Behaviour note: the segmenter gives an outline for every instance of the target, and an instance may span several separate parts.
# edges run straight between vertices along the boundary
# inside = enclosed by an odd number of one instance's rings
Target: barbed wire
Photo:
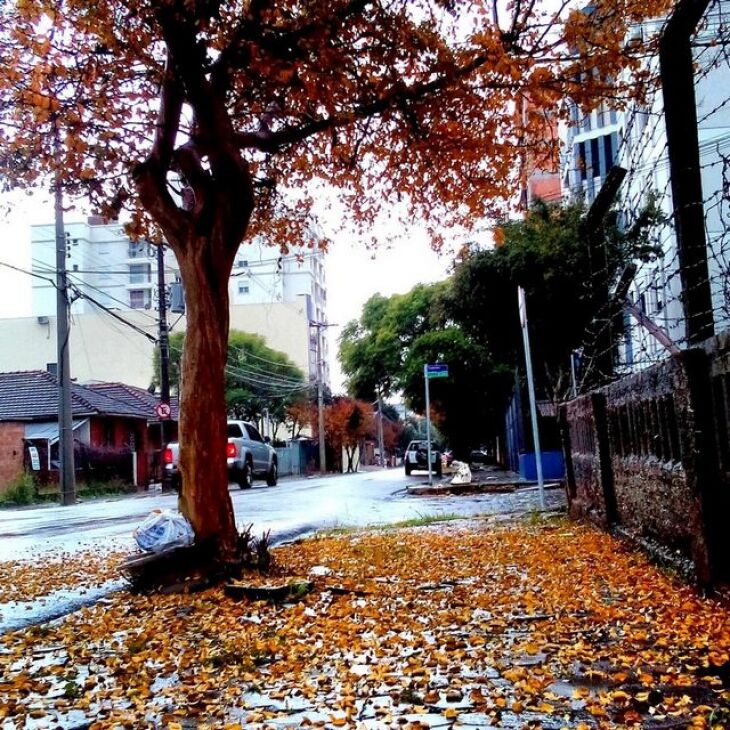
[[[579,388],[585,389],[660,362],[670,355],[668,348],[645,324],[649,323],[679,349],[688,347],[685,301],[698,289],[710,288],[711,306],[707,311],[693,313],[697,319],[711,318],[716,333],[730,329],[730,0],[713,0],[692,39],[699,140],[699,170],[702,181],[702,210],[707,250],[707,260],[681,267],[676,228],[678,212],[673,203],[673,182],[670,164],[661,85],[657,85],[618,116],[616,122],[602,127],[583,120],[577,121],[570,154],[576,154],[575,145],[618,130],[619,141],[613,159],[627,171],[616,203],[625,229],[638,220],[651,202],[661,211],[662,220],[654,225],[650,237],[659,254],[634,262],[635,269],[625,302],[603,302],[577,349],[585,354],[581,363]],[[621,273],[609,266],[593,272],[581,288],[581,301],[594,301],[596,287],[612,290]],[[572,181],[574,190],[596,192],[592,166],[586,169],[564,165],[560,171]],[[697,280],[692,275],[695,266],[707,267],[707,273],[690,289],[686,280]],[[651,71],[659,78],[659,57],[647,59]],[[597,372],[605,362],[612,363],[609,372]]]

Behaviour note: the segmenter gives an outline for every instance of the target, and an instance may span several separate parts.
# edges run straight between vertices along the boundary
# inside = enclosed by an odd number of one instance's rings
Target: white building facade
[[[71,314],[91,313],[98,306],[94,301],[107,308],[119,310],[157,309],[157,247],[143,242],[133,242],[128,239],[121,224],[117,222],[105,223],[102,218],[91,216],[84,222],[66,223],[66,265],[70,285],[79,289],[71,305]],[[33,277],[32,282],[32,314],[37,317],[56,316],[56,288],[43,276],[55,281],[56,257],[55,229],[53,224],[31,226],[31,249]],[[168,248],[164,258],[166,284],[179,280],[179,269],[172,253]]]
[[[665,220],[654,229],[654,242],[663,254],[650,261],[639,263],[630,292],[632,303],[680,349],[687,345],[676,233],[673,221],[674,210],[662,91],[660,87],[643,102],[632,104],[620,117],[620,134],[622,141],[617,163],[629,171],[619,196],[626,226],[652,201],[658,207]],[[730,325],[730,200],[728,196],[728,175],[730,171],[730,68],[723,42],[727,44],[730,16],[730,0],[714,0],[692,42],[695,65],[695,91],[699,144],[699,154],[712,307],[716,333],[727,330]],[[624,372],[640,369],[668,356],[668,348],[628,314],[625,321],[625,338],[619,353],[619,366]],[[659,20],[643,25],[636,33],[645,34],[657,31],[661,26]],[[653,57],[651,71],[659,73],[659,59]]]
[[[83,380],[119,380],[145,388],[150,383],[150,345],[130,328],[128,335],[129,344],[124,353],[123,337],[117,333],[106,338],[99,336],[112,322],[104,310],[114,310],[151,335],[157,337],[158,297],[158,248],[152,244],[130,241],[119,222],[105,223],[101,218],[91,217],[86,221],[66,224],[66,265],[71,292],[72,372]],[[312,382],[321,377],[326,385],[330,383],[329,350],[325,327],[317,326],[327,322],[327,293],[324,252],[318,244],[321,237],[313,233],[308,245],[285,255],[260,239],[240,245],[229,283],[231,328],[263,335],[268,345],[287,354]],[[56,244],[53,224],[31,226],[32,279],[32,317],[0,321],[0,337],[10,336],[18,345],[0,356],[0,370],[44,369],[55,362],[53,351],[46,346],[52,338],[49,327],[56,317]],[[165,285],[172,308],[170,322],[183,310],[174,304],[183,304],[179,269],[174,255],[168,247],[164,255]],[[29,335],[17,341],[12,333],[24,330]],[[184,328],[184,317],[176,326]]]

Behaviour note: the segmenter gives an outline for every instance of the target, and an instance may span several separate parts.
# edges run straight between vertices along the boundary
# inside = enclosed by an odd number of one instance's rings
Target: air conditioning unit
[[[44,315],[42,315],[37,317],[37,323],[40,325],[45,325],[49,324],[49,317]]]

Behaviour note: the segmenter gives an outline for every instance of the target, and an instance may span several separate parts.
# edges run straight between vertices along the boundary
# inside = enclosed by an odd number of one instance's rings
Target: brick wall
[[[24,424],[13,422],[1,422],[0,427],[0,491],[4,491],[10,483],[23,472],[24,456],[24,444],[23,440],[25,431]]]

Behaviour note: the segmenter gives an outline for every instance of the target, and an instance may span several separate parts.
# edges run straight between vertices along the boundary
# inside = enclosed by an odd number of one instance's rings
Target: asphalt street
[[[510,494],[488,494],[452,496],[411,496],[406,491],[407,484],[424,482],[425,475],[405,476],[401,468],[325,477],[284,479],[274,488],[257,481],[253,488],[245,491],[232,486],[231,493],[239,529],[251,524],[256,535],[270,529],[273,542],[278,542],[325,528],[386,524],[418,517],[448,514],[468,515],[522,511],[538,507],[538,498],[535,490],[523,490]],[[37,556],[49,551],[73,552],[94,547],[133,547],[132,531],[152,509],[159,508],[176,509],[176,494],[152,494],[84,503],[69,507],[45,506],[0,511],[0,561]],[[547,493],[549,507],[563,502],[562,490]]]

